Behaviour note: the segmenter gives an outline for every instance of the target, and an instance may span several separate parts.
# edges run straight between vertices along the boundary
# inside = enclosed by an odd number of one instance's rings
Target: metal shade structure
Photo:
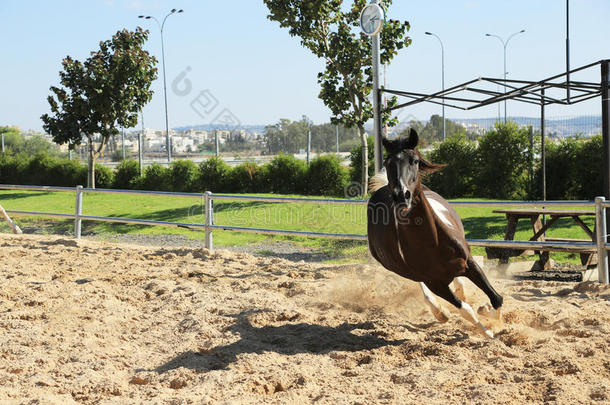
[[[441,105],[467,111],[509,100],[517,101],[540,106],[541,110],[541,132],[542,142],[543,198],[546,200],[544,140],[545,136],[544,119],[545,105],[573,105],[597,97],[601,97],[603,147],[604,156],[603,181],[603,193],[606,198],[610,200],[610,111],[609,94],[610,72],[610,59],[605,59],[576,68],[539,81],[508,79],[488,77],[481,77],[434,93],[428,94],[382,88],[378,91],[409,99],[385,110],[388,112],[425,102]],[[582,73],[599,67],[601,75],[601,82],[577,81],[569,79],[577,73]],[[497,86],[506,84],[506,92],[497,91]]]

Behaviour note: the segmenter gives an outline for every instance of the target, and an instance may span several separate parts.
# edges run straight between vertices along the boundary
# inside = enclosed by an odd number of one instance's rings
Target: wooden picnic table
[[[493,210],[493,213],[502,213],[506,215],[507,221],[507,226],[505,232],[505,240],[513,240],[517,228],[517,224],[520,219],[530,219],[532,227],[533,235],[529,240],[532,241],[596,241],[595,232],[588,227],[581,218],[587,216],[595,216],[595,212],[590,210],[560,209],[528,208],[524,209],[503,209]],[[571,218],[580,226],[590,239],[586,240],[580,239],[546,238],[546,232],[561,218]],[[534,254],[531,250],[522,250],[499,248],[486,248],[486,253],[489,259],[499,258],[501,263],[508,263],[508,258],[512,256],[527,255]],[[544,269],[550,269],[549,251],[536,251],[539,257],[538,261],[533,268]],[[580,252],[581,263],[589,268],[597,265],[597,261],[596,254],[589,252]],[[540,217],[544,215],[551,218],[543,224]]]

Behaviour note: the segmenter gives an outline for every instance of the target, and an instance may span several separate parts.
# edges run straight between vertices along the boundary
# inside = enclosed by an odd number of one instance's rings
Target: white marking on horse
[[[448,321],[449,317],[447,313],[438,303],[435,296],[423,282],[420,282],[420,286],[423,293],[426,304],[430,307],[431,311],[440,323],[444,323]]]
[[[474,311],[470,305],[462,300],[462,306],[460,309],[460,313],[464,319],[465,319],[477,326],[487,337],[492,338],[494,337],[494,334],[483,325],[477,318]]]
[[[443,223],[445,223],[448,227],[452,228],[454,227],[453,223],[449,220],[445,213],[449,213],[448,212],[447,208],[438,201],[431,198],[427,199],[429,200],[431,206],[435,213]]]

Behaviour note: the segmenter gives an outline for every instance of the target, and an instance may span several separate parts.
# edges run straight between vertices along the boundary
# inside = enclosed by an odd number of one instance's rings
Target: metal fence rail
[[[367,240],[367,235],[317,232],[245,227],[213,224],[213,200],[262,202],[275,203],[310,203],[344,205],[366,205],[367,200],[277,197],[213,194],[208,191],[203,194],[136,190],[90,189],[81,187],[64,187],[13,185],[0,184],[0,189],[57,192],[75,192],[75,214],[12,210],[6,210],[7,213],[20,216],[36,216],[57,218],[74,219],[74,234],[77,239],[81,237],[81,225],[83,220],[143,225],[178,227],[192,229],[202,229],[205,233],[205,247],[213,249],[212,230],[218,230],[296,236],[359,240]],[[129,218],[83,215],[82,211],[83,193],[164,196],[194,198],[204,201],[205,224],[161,221]],[[610,208],[610,201],[606,201],[604,197],[598,197],[593,201],[450,201],[453,206],[485,207],[514,206],[520,207],[585,206],[595,205],[596,222],[596,243],[585,241],[555,241],[549,242],[531,241],[467,239],[468,243],[474,246],[532,250],[594,252],[598,253],[598,264],[599,282],[609,283],[608,264],[608,252],[610,245],[606,243],[607,232],[606,225],[606,208]]]

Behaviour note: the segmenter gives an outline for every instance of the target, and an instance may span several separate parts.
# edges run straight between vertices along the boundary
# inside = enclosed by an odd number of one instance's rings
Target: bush
[[[307,194],[331,196],[344,196],[344,189],[347,184],[349,176],[347,170],[341,165],[341,161],[339,157],[335,155],[319,156],[313,160],[308,167],[306,176],[307,182]]]
[[[350,180],[359,183],[363,182],[362,181],[362,145],[360,144],[350,151],[350,158],[351,165]],[[368,172],[369,178],[375,174],[374,151],[374,140],[372,136],[367,137],[368,153]]]
[[[463,197],[473,197],[475,188],[475,178],[477,167],[475,163],[477,151],[476,144],[472,141],[467,139],[464,134],[457,134],[448,138],[442,143],[436,144],[429,157],[432,162],[440,164],[447,164],[446,168],[431,174],[424,181],[429,187],[444,197],[448,198]]]
[[[194,188],[196,192],[202,192],[209,191],[217,193],[227,191],[227,178],[230,171],[230,168],[226,162],[219,157],[213,156],[200,164],[197,176],[194,182]]]
[[[25,172],[30,160],[26,155],[19,155],[15,156],[5,153],[0,153],[0,184],[23,184],[25,181]]]
[[[265,181],[265,175],[264,177],[265,170],[260,166],[252,162],[245,162],[231,169],[227,177],[227,188],[229,192],[244,193],[262,192],[262,186]]]
[[[95,188],[111,188],[113,183],[113,171],[109,168],[100,164],[95,164]]]
[[[125,160],[118,165],[115,171],[113,185],[112,187],[118,189],[130,189],[134,187],[137,183],[140,176],[139,169],[139,163],[134,160]]]
[[[163,166],[158,163],[154,163],[144,169],[144,175],[140,177],[138,181],[135,182],[136,187],[140,189],[147,190],[169,191],[169,169]]]
[[[198,167],[192,160],[174,160],[170,166],[170,184],[172,191],[179,192],[187,192],[195,190],[194,183],[198,174]]]
[[[527,199],[530,182],[530,171],[531,159],[529,135],[529,129],[524,127],[520,128],[513,122],[495,124],[495,128],[487,132],[479,141],[478,156],[478,162],[474,163],[478,165],[476,194],[481,197],[507,199]]]
[[[87,177],[87,167],[79,162],[74,160],[72,161],[65,159],[58,162],[51,170],[51,177],[55,179],[54,184],[58,186],[73,187],[77,185],[85,185]]]
[[[266,180],[271,192],[283,194],[300,193],[304,191],[304,183],[306,172],[306,163],[297,159],[291,155],[280,154],[265,166],[267,166]]]

